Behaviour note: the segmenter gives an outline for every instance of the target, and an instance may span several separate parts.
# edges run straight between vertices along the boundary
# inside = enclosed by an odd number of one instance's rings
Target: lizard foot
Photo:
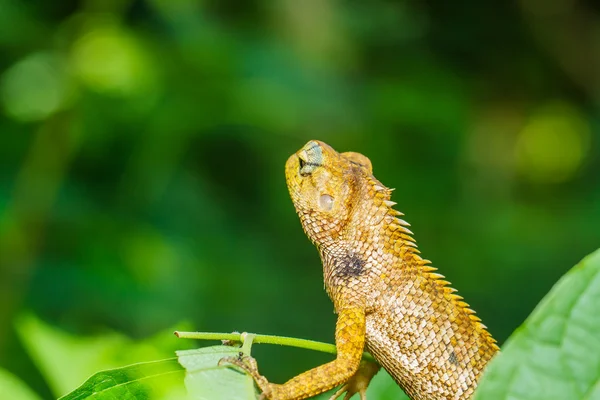
[[[358,371],[337,391],[331,396],[329,400],[338,400],[345,393],[343,400],[349,400],[354,394],[359,393],[361,400],[366,400],[366,390],[371,380],[381,367],[376,363],[363,360],[360,364]]]
[[[221,366],[227,364],[233,365],[241,369],[252,377],[262,392],[260,399],[268,399],[271,395],[270,385],[266,378],[259,374],[257,362],[255,358],[245,355],[241,351],[237,357],[226,357],[219,360],[218,365]]]

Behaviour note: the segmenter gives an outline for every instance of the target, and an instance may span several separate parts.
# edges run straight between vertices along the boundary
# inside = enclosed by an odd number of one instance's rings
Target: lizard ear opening
[[[340,154],[352,162],[360,165],[364,167],[368,170],[368,172],[372,174],[373,173],[371,161],[365,156],[359,153],[353,152],[345,152]]]
[[[323,210],[327,211],[331,211],[333,207],[334,200],[333,197],[327,194],[324,194],[319,197],[319,205]]]

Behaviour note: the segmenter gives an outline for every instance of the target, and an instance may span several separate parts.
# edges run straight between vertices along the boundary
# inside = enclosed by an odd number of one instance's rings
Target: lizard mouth
[[[301,175],[300,171],[302,166],[300,157],[296,154],[292,154],[288,159],[285,166],[285,173],[287,185],[291,193],[293,188],[298,190],[300,185],[300,181],[303,177]]]
[[[316,198],[317,188],[320,184],[325,186],[327,178],[322,176],[321,171],[326,168],[326,159],[332,149],[322,142],[316,140],[312,140],[307,143],[299,150],[288,158],[285,167],[286,180],[289,192],[293,202],[297,210],[315,207],[311,199]]]

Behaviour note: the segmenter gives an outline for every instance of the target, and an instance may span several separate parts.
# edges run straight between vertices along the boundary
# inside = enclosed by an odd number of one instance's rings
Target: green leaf
[[[563,277],[537,307],[521,327],[509,338],[501,353],[490,364],[479,385],[474,400],[555,400],[600,399],[600,249],[587,257]]]
[[[16,329],[23,344],[57,397],[70,392],[93,374],[99,371],[112,369],[144,361],[158,360],[172,357],[175,350],[188,344],[176,339],[172,334],[172,330],[158,333],[155,337],[136,341],[118,333],[110,332],[103,335],[88,337],[78,337],[46,324],[31,314],[23,314],[16,320]]]
[[[241,352],[239,348],[228,346],[213,346],[191,350],[177,351],[180,364],[186,369],[185,385],[191,398],[199,400],[256,400],[257,394],[253,380],[250,376],[227,366],[218,366],[219,360],[224,357],[235,357]]]
[[[15,376],[7,371],[0,368],[0,399],[23,400],[39,400],[40,398],[24,383]]]
[[[90,377],[83,385],[59,400],[104,399],[108,400],[127,399],[145,400],[150,399],[176,399],[186,398],[185,391],[182,384],[183,370],[175,358],[136,364],[120,368],[99,372]]]

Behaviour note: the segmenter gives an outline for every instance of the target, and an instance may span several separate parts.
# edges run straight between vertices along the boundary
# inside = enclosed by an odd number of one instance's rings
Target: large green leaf
[[[180,364],[186,369],[185,385],[192,399],[199,400],[255,400],[257,397],[252,378],[248,375],[226,366],[218,366],[219,360],[225,357],[235,357],[241,352],[239,348],[228,346],[214,346],[191,350],[177,351]]]
[[[508,340],[501,353],[491,363],[481,381],[473,400],[567,400],[600,399],[600,249],[587,257],[562,278],[542,301],[527,320]]]
[[[185,391],[182,384],[183,376],[183,370],[175,358],[136,364],[120,368],[99,372],[90,377],[83,385],[60,399],[65,400],[102,399],[106,400],[127,399],[143,400],[150,399],[178,399],[186,398]]]

